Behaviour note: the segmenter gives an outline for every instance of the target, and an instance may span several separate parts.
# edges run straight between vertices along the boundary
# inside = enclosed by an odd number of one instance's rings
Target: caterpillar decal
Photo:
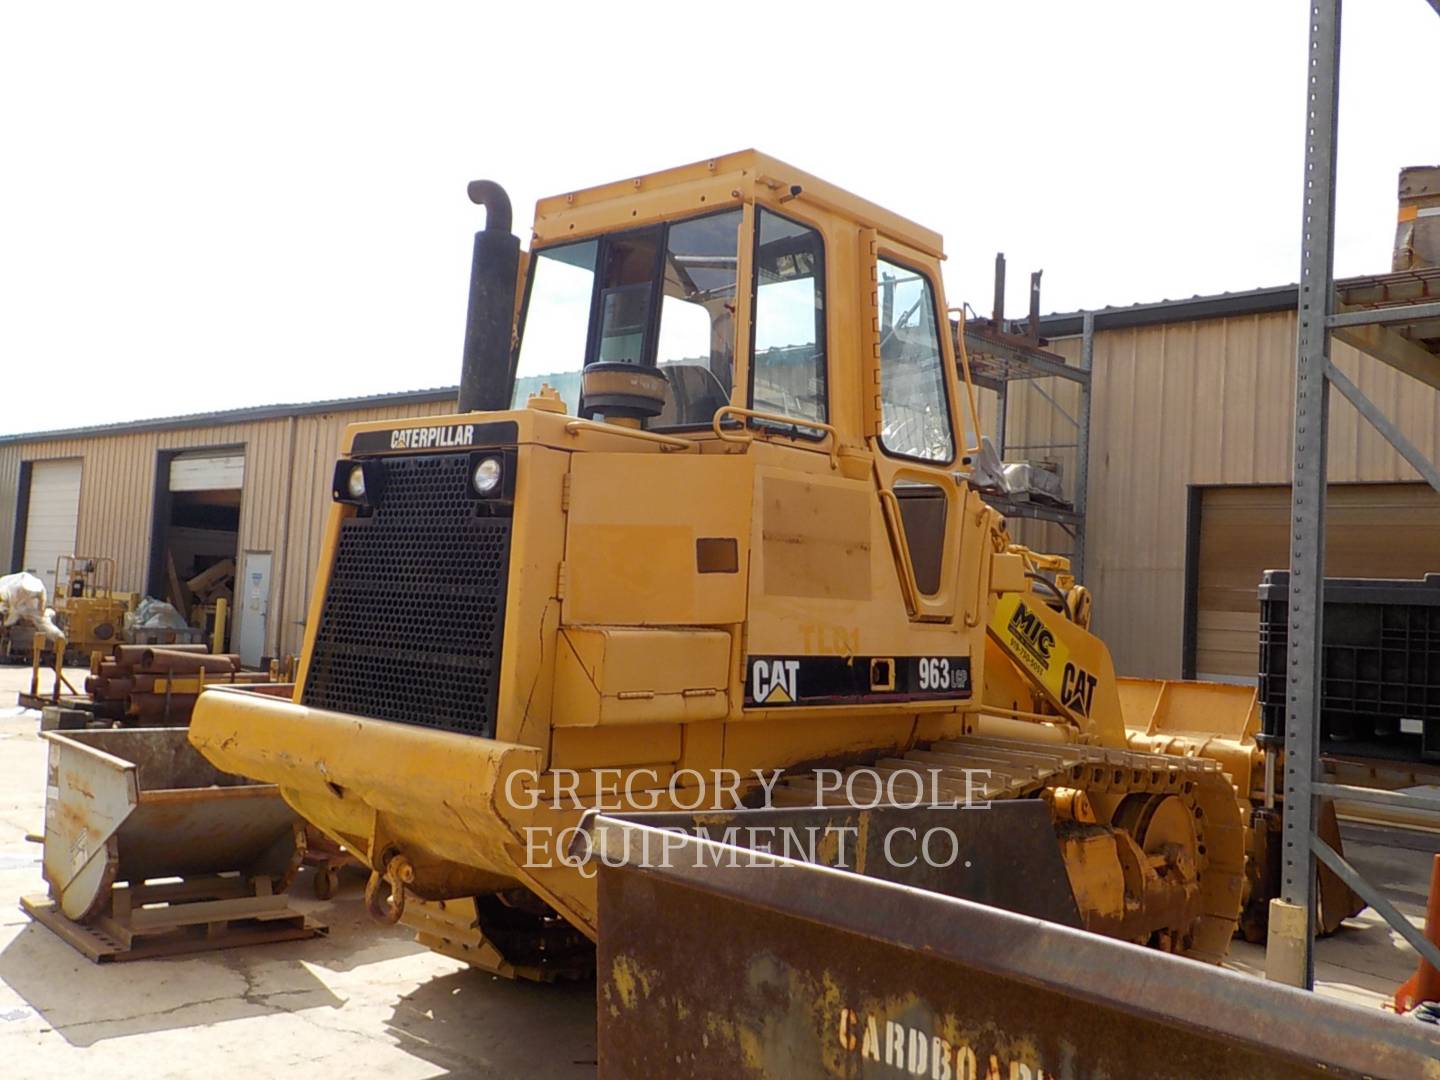
[[[506,445],[514,443],[518,436],[518,425],[513,421],[495,421],[482,423],[449,424],[421,427],[407,427],[357,432],[350,447],[351,454],[377,454],[470,447]]]
[[[1095,689],[1098,678],[1072,662],[1067,661],[1062,671],[1060,697],[1063,706],[1088,717],[1091,713]]]

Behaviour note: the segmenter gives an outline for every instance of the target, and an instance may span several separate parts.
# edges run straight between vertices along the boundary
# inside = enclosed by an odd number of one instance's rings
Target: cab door
[[[917,622],[951,622],[956,617],[962,563],[961,538],[968,489],[954,477],[960,454],[953,358],[936,275],[930,260],[882,246],[873,230],[863,230],[861,259],[871,272],[866,297],[869,364],[863,376],[867,382],[863,396],[867,442],[875,455],[875,481],[909,618]]]

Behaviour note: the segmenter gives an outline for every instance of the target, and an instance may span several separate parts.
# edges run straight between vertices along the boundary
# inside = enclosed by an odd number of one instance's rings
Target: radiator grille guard
[[[508,516],[483,516],[485,505],[468,493],[469,454],[399,456],[385,460],[385,484],[377,506],[343,522],[302,694],[304,705],[350,714],[493,738],[513,519]]]

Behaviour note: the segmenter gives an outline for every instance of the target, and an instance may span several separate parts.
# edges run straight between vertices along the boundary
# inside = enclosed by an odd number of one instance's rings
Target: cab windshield
[[[519,407],[546,382],[559,393],[571,415],[601,415],[581,400],[581,371],[588,362],[618,363],[657,367],[668,383],[663,411],[644,424],[649,430],[709,424],[715,412],[729,403],[733,384],[737,257],[742,212],[735,210],[534,250],[517,366],[513,405]]]

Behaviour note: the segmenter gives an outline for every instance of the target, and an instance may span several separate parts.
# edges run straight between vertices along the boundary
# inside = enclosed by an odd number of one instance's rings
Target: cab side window
[[[936,462],[951,462],[954,457],[954,444],[944,377],[944,358],[939,337],[933,290],[928,278],[921,272],[881,259],[877,263],[878,298],[880,311],[880,366],[882,409],[881,444],[890,455]]]
[[[824,268],[823,243],[817,231],[761,208],[758,212],[754,285],[751,408],[825,423],[827,416]]]

